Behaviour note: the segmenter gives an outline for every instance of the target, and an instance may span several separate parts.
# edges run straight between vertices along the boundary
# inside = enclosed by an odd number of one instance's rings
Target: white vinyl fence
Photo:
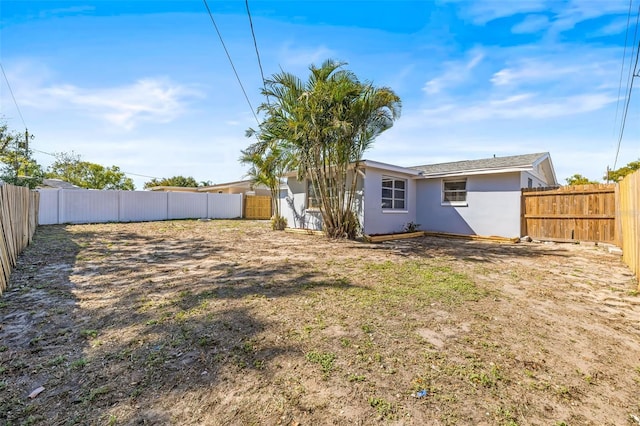
[[[172,192],[129,191],[76,190],[60,189],[41,189],[40,195],[38,223],[42,225],[72,223],[135,222],[168,220],[173,219],[195,219],[200,218],[221,219],[242,218],[242,194],[228,194]]]

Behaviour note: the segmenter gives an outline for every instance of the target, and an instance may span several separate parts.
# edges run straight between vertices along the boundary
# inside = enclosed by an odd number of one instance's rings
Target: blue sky
[[[249,4],[265,76],[284,70],[306,79],[309,65],[331,58],[343,61],[362,79],[393,88],[403,101],[402,115],[393,128],[380,136],[365,158],[403,166],[549,151],[560,181],[576,172],[598,180],[615,161],[624,99],[618,104],[621,71],[623,99],[631,61],[636,51],[632,41],[640,0],[633,0],[625,68],[622,68],[629,7],[629,0],[584,0],[562,1],[529,0],[427,1],[281,1],[249,0]],[[27,126],[36,137],[31,147],[47,153],[73,151],[87,160],[149,177],[192,176],[197,180],[219,183],[243,179],[246,168],[238,163],[239,152],[250,143],[244,131],[257,123],[246,101],[202,1],[197,0],[77,1],[1,1],[0,6],[0,58]],[[209,0],[209,6],[254,109],[261,103],[261,79],[244,0],[224,1]],[[640,158],[640,81],[635,84],[616,167]],[[22,130],[24,126],[3,78],[0,82],[1,113],[13,129]],[[52,157],[36,151],[36,160],[46,167],[53,161]],[[138,189],[150,178],[132,175]]]

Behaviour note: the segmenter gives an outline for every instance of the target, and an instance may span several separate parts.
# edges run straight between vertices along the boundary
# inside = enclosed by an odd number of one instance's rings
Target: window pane
[[[466,192],[460,191],[449,191],[444,193],[444,201],[452,202],[455,201],[466,201]]]
[[[454,190],[465,190],[466,188],[466,181],[457,181],[453,182],[444,182],[444,189],[445,191]]]
[[[404,179],[397,179],[389,177],[382,177],[382,209],[405,209],[406,199],[406,189],[407,181]]]
[[[405,208],[405,204],[404,200],[395,200],[394,203],[394,209],[403,209]]]

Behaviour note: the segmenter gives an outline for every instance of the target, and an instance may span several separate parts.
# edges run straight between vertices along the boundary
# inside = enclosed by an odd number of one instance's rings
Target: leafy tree
[[[44,177],[44,172],[41,166],[33,159],[32,154],[27,142],[27,138],[33,139],[33,135],[29,135],[13,131],[9,129],[5,122],[0,125],[0,161],[3,165],[0,168],[0,179],[5,182],[20,186],[27,186],[32,189],[38,186],[42,181]]]
[[[276,145],[281,153],[291,156],[298,170],[298,178],[309,179],[318,195],[325,234],[330,237],[354,237],[359,227],[354,211],[356,189],[359,176],[357,172],[363,153],[370,147],[377,136],[392,126],[400,111],[400,99],[391,89],[384,87],[379,88],[368,82],[361,82],[352,72],[341,68],[347,64],[327,59],[320,67],[311,66],[309,79],[305,83],[294,75],[284,72],[275,74],[266,82],[262,93],[269,100],[260,106],[266,117],[257,131],[258,138],[273,150],[272,145]]]
[[[135,187],[132,179],[127,177],[117,166],[105,167],[101,165],[89,162],[82,161],[80,155],[73,153],[60,153],[56,154],[56,160],[47,170],[46,177],[64,180],[82,188],[106,190],[134,190]]]
[[[7,123],[1,121],[0,126],[0,154],[4,154],[14,143],[17,136],[15,132],[9,130]]]
[[[577,185],[596,184],[600,182],[594,181],[593,181],[587,178],[580,174],[575,174],[570,177],[565,179],[567,183],[568,186]]]
[[[174,176],[169,178],[155,179],[155,178],[148,182],[144,183],[144,189],[146,189],[158,186],[164,186],[187,187],[198,187],[199,185],[197,181],[192,177]]]
[[[604,176],[604,180],[609,180],[615,182],[622,180],[626,176],[640,169],[640,158],[638,161],[633,161],[622,167],[616,170],[608,172],[608,176]]]

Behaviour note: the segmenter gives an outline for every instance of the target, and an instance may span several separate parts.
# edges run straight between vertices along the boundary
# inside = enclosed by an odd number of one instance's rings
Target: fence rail
[[[619,227],[621,234],[618,243],[621,247],[623,251],[623,260],[635,274],[638,281],[638,288],[640,291],[640,187],[640,171],[627,176],[619,183],[618,194],[618,204],[616,213],[619,219]]]
[[[545,188],[523,189],[522,194],[523,211],[522,230],[523,235],[528,235],[534,238],[547,239],[589,241],[613,243],[617,242],[616,231],[616,184],[595,184],[593,185],[581,185],[556,188]]]
[[[2,184],[0,188],[0,285],[0,296],[6,290],[11,272],[16,264],[18,255],[32,240],[37,225],[39,198],[39,194],[24,187]]]
[[[214,219],[229,219],[242,217],[242,194],[223,194],[176,192],[126,191],[109,191],[87,190],[45,189],[40,191],[39,223],[42,225],[72,223],[136,222],[181,219],[209,218]]]

